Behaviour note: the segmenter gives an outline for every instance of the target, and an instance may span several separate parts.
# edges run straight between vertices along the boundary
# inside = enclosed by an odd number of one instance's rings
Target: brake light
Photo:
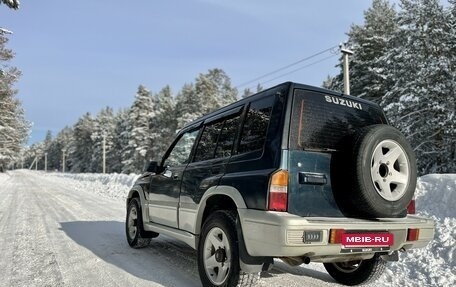
[[[284,170],[279,170],[272,175],[270,181],[269,191],[269,195],[268,210],[275,211],[287,211],[288,195],[288,171]]]
[[[415,199],[412,199],[407,207],[407,214],[415,214],[416,212]]]
[[[345,232],[345,230],[343,229],[331,229],[330,232],[329,243],[332,244],[338,244],[342,243],[342,236]]]
[[[408,229],[407,240],[408,241],[417,241],[419,237],[419,229]]]

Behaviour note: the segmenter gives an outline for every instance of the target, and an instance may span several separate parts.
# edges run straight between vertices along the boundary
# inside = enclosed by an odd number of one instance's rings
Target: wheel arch
[[[200,206],[197,217],[196,230],[196,234],[201,235],[201,230],[206,218],[215,211],[222,210],[234,210],[237,214],[238,218],[235,223],[235,227],[239,246],[239,256],[241,271],[249,273],[257,273],[263,270],[268,270],[273,263],[272,257],[253,257],[249,255],[245,246],[244,238],[241,225],[242,219],[238,216],[240,216],[238,209],[246,209],[247,207],[241,193],[233,187],[229,186],[218,186],[218,187],[210,189],[205,193],[200,203]]]
[[[148,222],[149,221],[149,217],[148,215],[146,201],[144,193],[141,187],[138,187],[134,186],[129,192],[126,200],[126,204],[127,208],[130,201],[134,198],[139,198],[142,217],[144,222]]]
[[[218,186],[216,187],[210,188],[206,191],[201,200],[198,211],[196,220],[195,233],[200,235],[201,229],[205,219],[213,212],[219,210],[232,210],[243,209],[247,208],[244,199],[238,190],[233,187],[229,186]]]

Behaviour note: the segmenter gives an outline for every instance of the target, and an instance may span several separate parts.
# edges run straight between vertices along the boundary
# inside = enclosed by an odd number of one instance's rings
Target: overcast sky
[[[16,54],[13,64],[19,68],[23,74],[16,87],[20,90],[18,96],[26,111],[26,118],[34,123],[30,143],[43,140],[47,130],[51,130],[54,136],[66,125],[72,126],[85,112],[96,113],[106,105],[116,109],[130,106],[138,86],[142,84],[154,92],[169,84],[176,93],[184,83],[192,82],[199,73],[204,73],[211,68],[222,68],[231,78],[234,87],[277,69],[338,44],[346,39],[346,33],[351,25],[363,23],[363,13],[372,3],[367,0],[293,0],[283,1],[261,0],[142,0],[130,1],[108,0],[52,1],[48,0],[32,1],[23,0],[18,11],[9,9],[4,5],[0,5],[0,26],[14,32],[8,45]],[[266,88],[285,81],[291,81],[320,86],[327,75],[336,73],[337,55],[323,61],[332,54],[328,52],[320,56],[258,81]],[[269,80],[300,68],[300,70],[274,80]],[[257,82],[240,87],[239,92],[250,86],[256,86]],[[323,60],[307,68],[301,67]]]

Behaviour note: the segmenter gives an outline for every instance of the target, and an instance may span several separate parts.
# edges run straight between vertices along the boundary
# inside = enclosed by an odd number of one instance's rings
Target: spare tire
[[[332,187],[336,201],[344,215],[358,217],[401,217],[406,216],[406,209],[414,195],[417,177],[415,156],[411,147],[401,132],[392,126],[384,125],[373,125],[365,127],[343,141],[339,153],[334,154],[331,167]]]

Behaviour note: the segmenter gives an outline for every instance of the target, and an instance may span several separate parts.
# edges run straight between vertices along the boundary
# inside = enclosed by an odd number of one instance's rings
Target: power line
[[[337,56],[336,54],[332,54],[332,55],[326,57],[319,60],[313,62],[309,64],[298,68],[288,72],[275,77],[269,80],[259,83],[260,87],[261,86],[268,83],[278,79],[285,76],[289,75],[303,69],[310,67],[319,63],[325,61],[329,59]],[[253,89],[255,87],[251,87],[248,89],[252,88]]]
[[[250,84],[264,78],[277,73],[284,70],[301,63],[309,60],[320,55],[332,50],[338,47],[338,45],[336,45],[309,56],[292,63],[275,70],[243,83],[237,86],[236,88],[239,89],[239,88]]]

